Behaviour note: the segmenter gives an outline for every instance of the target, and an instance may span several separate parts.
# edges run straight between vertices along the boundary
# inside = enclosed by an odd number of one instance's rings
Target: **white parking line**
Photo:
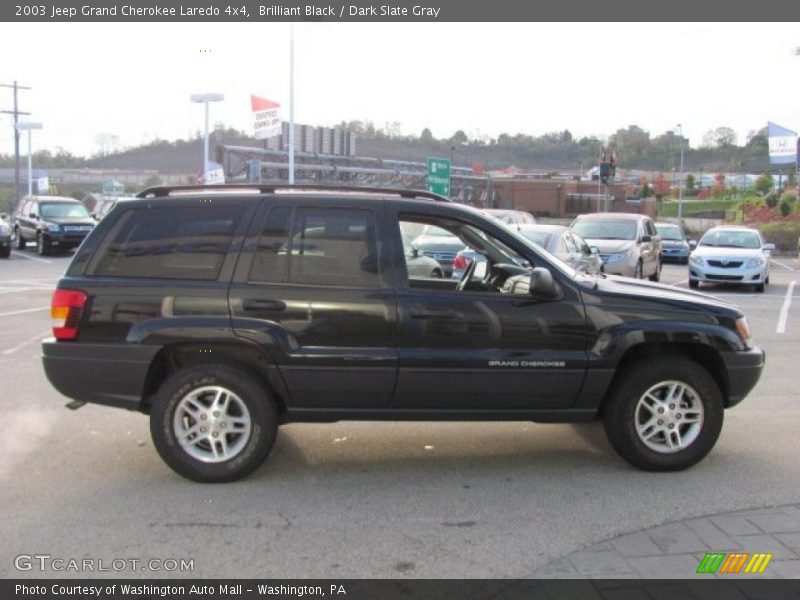
[[[11,255],[15,256],[44,263],[48,264],[52,264],[52,261],[35,256],[30,255],[26,254],[20,252],[12,251]]]
[[[33,308],[15,311],[0,313],[0,317],[12,316],[40,311],[50,309],[50,305]]]
[[[779,261],[773,258],[772,260],[771,258],[771,263],[777,264],[779,266],[787,270],[787,271],[794,272],[796,269],[787,265],[786,265]]]
[[[789,307],[791,306],[793,291],[796,282],[792,281],[788,287],[785,299],[780,311],[776,329],[776,333],[781,334],[785,333],[786,329],[786,325],[788,318]]]
[[[17,292],[38,291],[50,291],[53,289],[49,287],[0,287],[0,294],[13,293]]]
[[[8,355],[12,354],[17,351],[32,343],[45,338],[50,334],[50,330],[45,332],[37,335],[17,345],[2,352],[3,355]]]

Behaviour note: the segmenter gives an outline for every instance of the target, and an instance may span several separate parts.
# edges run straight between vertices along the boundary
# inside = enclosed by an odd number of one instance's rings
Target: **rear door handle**
[[[410,311],[410,316],[415,319],[454,319],[456,316],[456,311],[445,309],[440,310],[432,309],[419,309]]]
[[[249,311],[263,310],[274,311],[282,311],[286,309],[286,305],[284,301],[265,299],[256,299],[250,298],[244,300],[242,305],[244,310]]]

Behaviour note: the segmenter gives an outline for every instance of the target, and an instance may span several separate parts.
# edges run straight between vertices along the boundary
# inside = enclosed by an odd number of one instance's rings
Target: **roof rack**
[[[225,185],[169,186],[157,186],[148,188],[138,193],[136,198],[161,197],[167,197],[174,194],[201,193],[223,193],[235,191],[252,191],[262,194],[270,194],[283,191],[294,192],[304,191],[334,193],[355,193],[381,195],[394,195],[404,199],[410,199],[423,198],[439,202],[453,202],[452,200],[434,193],[422,190],[415,190],[392,188],[378,188],[351,186],[342,186],[311,184],[223,184]]]

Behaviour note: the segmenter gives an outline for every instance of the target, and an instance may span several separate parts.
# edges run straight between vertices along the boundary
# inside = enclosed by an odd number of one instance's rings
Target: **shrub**
[[[779,207],[781,215],[786,218],[792,211],[793,209],[793,203],[784,198],[780,203]]]
[[[798,241],[800,238],[800,222],[779,222],[775,223],[769,223],[765,224],[760,227],[762,234],[767,242],[774,243],[779,250],[790,252],[796,252],[798,247]]]
[[[765,198],[766,205],[773,209],[777,206],[779,198],[776,193],[773,192],[768,194]]]

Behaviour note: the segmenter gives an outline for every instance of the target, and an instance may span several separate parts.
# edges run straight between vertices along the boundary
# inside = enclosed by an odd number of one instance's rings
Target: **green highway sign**
[[[427,159],[427,187],[428,191],[447,197],[450,197],[451,169],[451,165],[449,159],[435,158],[432,157]]]

